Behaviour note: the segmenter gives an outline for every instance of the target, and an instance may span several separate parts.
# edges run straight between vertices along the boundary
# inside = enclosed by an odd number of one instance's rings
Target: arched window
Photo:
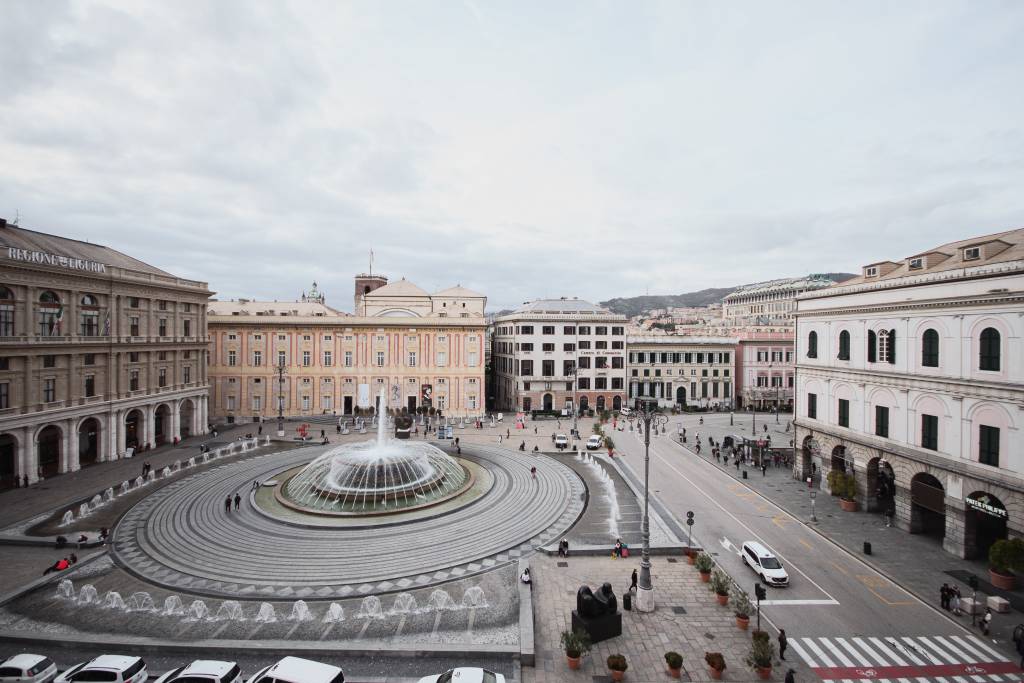
[[[98,301],[95,296],[88,294],[84,294],[81,299],[81,305],[88,307],[95,307],[99,305]]]
[[[867,358],[868,362],[876,362],[877,358],[877,334],[872,330],[868,330],[867,353]]]
[[[81,297],[80,324],[79,334],[82,336],[99,336],[99,319],[98,300],[92,295],[86,294]]]
[[[39,302],[44,304],[48,304],[59,305],[60,301],[59,297],[51,291],[44,291],[39,298]]]
[[[850,360],[850,335],[848,331],[844,330],[840,332],[839,339],[838,360]]]
[[[895,329],[891,330],[881,330],[877,335],[877,358],[878,362],[886,362],[894,365],[896,356],[895,349],[895,344],[896,340]]]
[[[989,327],[984,329],[980,335],[980,346],[979,369],[987,371],[999,371],[1001,351],[1000,346],[1000,333],[994,328]]]
[[[38,336],[58,336],[62,334],[63,307],[61,306],[59,297],[51,291],[44,291],[39,298],[40,305],[38,309]]]
[[[0,285],[0,300],[13,300],[14,296],[13,292],[8,288]]]
[[[921,365],[925,367],[939,367],[939,336],[936,330],[932,329],[927,329],[922,336],[922,356]]]
[[[817,334],[815,331],[811,331],[808,336],[808,341],[807,358],[817,358]]]

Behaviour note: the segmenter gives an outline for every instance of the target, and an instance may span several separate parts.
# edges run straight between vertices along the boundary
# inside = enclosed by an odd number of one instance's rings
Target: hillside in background
[[[606,301],[600,302],[600,305],[616,313],[632,316],[654,309],[673,307],[701,307],[720,302],[729,294],[747,285],[728,288],[710,288],[698,291],[674,295],[648,295],[624,298],[616,298]],[[822,273],[816,274],[837,282],[841,282],[856,275],[848,273]]]

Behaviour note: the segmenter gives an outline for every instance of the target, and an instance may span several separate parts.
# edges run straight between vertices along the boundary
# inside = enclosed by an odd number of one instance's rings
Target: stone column
[[[966,555],[965,538],[965,510],[963,501],[952,500],[947,497],[945,508],[945,533],[943,541],[943,548],[949,553],[964,559]]]
[[[65,472],[74,472],[80,470],[79,447],[79,435],[75,419],[71,419],[67,421],[67,437],[65,440],[68,445],[68,449],[64,459],[66,466]]]
[[[59,473],[65,473],[71,471],[71,420],[65,420],[61,425],[62,436],[61,439],[61,454],[59,462]],[[75,442],[77,445],[77,438]]]
[[[125,423],[126,415],[126,411],[122,410],[118,410],[115,414],[116,420],[116,427],[117,447],[114,455],[114,459],[119,459],[124,457],[127,448],[126,439],[127,431]]]
[[[28,475],[30,482],[36,481],[36,468],[31,461],[31,455],[33,451],[30,428],[26,427],[19,430],[17,434],[18,442],[18,449],[16,461],[16,471],[17,475],[23,479],[25,475]]]
[[[155,447],[155,413],[156,415],[155,405],[152,404],[144,407],[145,421],[145,437],[143,440],[143,444],[148,444],[150,448]]]
[[[912,532],[912,510],[911,493],[909,489],[896,484],[894,497],[895,517],[893,522],[896,527],[907,532]]]
[[[172,443],[176,440],[180,440],[181,436],[181,429],[180,412],[183,401],[178,399],[173,405],[171,413],[171,432],[170,439]]]

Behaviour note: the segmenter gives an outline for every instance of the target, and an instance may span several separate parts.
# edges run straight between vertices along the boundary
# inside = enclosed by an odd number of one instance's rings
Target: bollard
[[[623,595],[622,603],[623,609],[627,611],[631,611],[632,593],[628,592]]]
[[[872,546],[870,542],[865,541],[863,544],[863,551],[865,555],[871,555],[872,553]]]
[[[747,479],[748,478],[748,474],[747,470],[744,469],[742,472],[742,477],[743,479]]]

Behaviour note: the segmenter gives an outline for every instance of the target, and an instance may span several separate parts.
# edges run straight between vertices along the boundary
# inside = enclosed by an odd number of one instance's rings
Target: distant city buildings
[[[776,324],[792,324],[792,314],[796,307],[795,299],[803,293],[829,287],[834,284],[832,280],[821,276],[812,275],[807,277],[779,279],[747,285],[724,297],[722,308],[722,318],[729,324],[757,325]]]
[[[1021,435],[1024,399],[1024,229],[946,244],[899,261],[883,261],[864,266],[861,276],[836,286],[806,293],[797,301],[797,399],[796,442],[800,450],[795,475],[820,477],[827,487],[830,472],[852,475],[856,482],[855,498],[866,510],[891,511],[898,527],[940,538],[948,551],[964,558],[984,558],[994,540],[1024,533],[1024,440]]]

